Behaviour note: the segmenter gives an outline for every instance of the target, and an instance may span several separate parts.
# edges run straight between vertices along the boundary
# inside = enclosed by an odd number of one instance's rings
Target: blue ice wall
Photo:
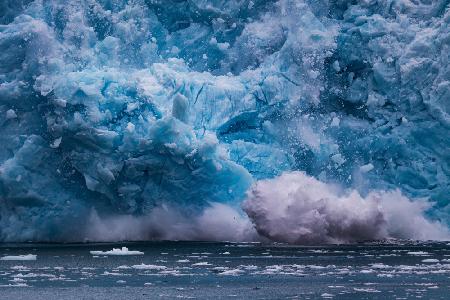
[[[300,170],[323,181],[338,183],[365,193],[373,189],[399,189],[411,197],[425,197],[436,203],[429,215],[450,223],[450,5],[448,0],[367,0],[363,1],[253,0],[75,0],[2,0],[0,6],[0,240],[49,240],[82,238],[78,231],[92,208],[105,215],[110,213],[142,216],[162,205],[180,206],[187,216],[195,216],[213,201],[239,207],[249,186],[256,180],[278,176],[284,171]]]

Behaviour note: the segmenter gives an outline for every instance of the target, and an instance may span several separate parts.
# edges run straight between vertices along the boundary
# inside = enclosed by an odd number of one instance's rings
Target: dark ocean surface
[[[0,299],[221,299],[428,299],[450,299],[450,243],[427,243],[399,242],[320,246],[296,246],[248,243],[166,242],[151,242],[145,243],[96,244],[0,244]],[[139,251],[145,253],[140,255],[116,255],[92,254],[91,251],[106,251],[127,246],[129,251]]]

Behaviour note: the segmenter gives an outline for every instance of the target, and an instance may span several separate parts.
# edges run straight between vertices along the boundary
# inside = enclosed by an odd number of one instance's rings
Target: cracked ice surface
[[[219,227],[236,226],[240,240],[254,238],[240,207],[249,187],[259,181],[280,176],[283,172],[302,171],[326,184],[337,184],[365,195],[371,191],[397,189],[410,198],[425,197],[436,204],[427,211],[430,217],[448,223],[450,119],[449,29],[450,17],[448,1],[352,1],[270,1],[170,0],[6,1],[0,4],[0,196],[0,240],[66,240],[99,239],[103,233],[89,235],[87,228],[110,216],[120,215],[126,221],[109,223],[103,227],[149,226],[131,239],[140,239],[155,236],[169,238],[224,238]],[[131,238],[125,234],[112,235],[111,239]],[[162,234],[163,228],[180,235]],[[140,219],[129,222],[127,216]]]

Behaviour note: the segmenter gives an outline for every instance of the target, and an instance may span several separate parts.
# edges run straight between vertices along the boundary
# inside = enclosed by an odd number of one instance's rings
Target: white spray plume
[[[213,203],[202,212],[194,216],[188,216],[181,207],[160,206],[152,210],[150,214],[138,217],[129,215],[99,216],[95,210],[92,211],[84,237],[91,241],[115,241],[126,240],[133,241],[156,240],[195,240],[249,242],[269,239],[273,241],[300,244],[347,243],[361,241],[386,239],[390,238],[424,240],[448,240],[450,236],[448,228],[441,223],[428,220],[424,214],[432,203],[418,199],[413,201],[402,195],[400,191],[374,191],[363,197],[355,190],[343,190],[337,186],[322,182],[301,172],[290,172],[269,180],[259,180],[249,191],[247,197],[242,206],[249,218],[234,208],[224,204]]]
[[[274,241],[303,244],[341,243],[392,238],[423,240],[442,240],[449,239],[449,230],[439,222],[433,222],[425,218],[424,214],[431,204],[423,200],[412,201],[397,191],[374,191],[363,197],[355,190],[342,191],[338,187],[322,182],[301,172],[285,173],[274,179],[258,181],[249,191],[247,199],[243,204],[243,208],[254,224],[258,233]]]
[[[251,241],[255,241],[258,236],[249,219],[230,206],[218,203],[213,203],[200,214],[195,216],[188,216],[179,208],[165,206],[157,207],[148,215],[143,216],[119,215],[104,217],[100,217],[94,209],[90,217],[85,235],[86,240],[93,241],[105,241],[103,242],[115,241],[176,240],[217,241],[231,241],[236,242]]]

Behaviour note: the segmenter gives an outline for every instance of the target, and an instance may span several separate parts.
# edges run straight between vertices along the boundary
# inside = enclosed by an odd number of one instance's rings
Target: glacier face
[[[252,185],[302,171],[313,180],[354,190],[371,198],[372,191],[399,189],[403,195],[387,197],[389,201],[405,202],[404,198],[426,198],[434,205],[412,210],[449,225],[450,165],[450,5],[448,0],[362,0],[358,1],[266,0],[75,0],[4,0],[0,5],[0,204],[0,241],[101,239],[104,229],[95,234],[91,227],[104,222],[122,227],[149,227],[140,234],[114,234],[109,238],[202,238],[202,234],[174,232],[192,222],[200,227],[233,226],[225,221],[211,226],[222,210],[232,219],[239,219],[239,239],[253,239],[256,233],[241,229],[247,221],[240,211],[241,202],[247,197],[244,207],[260,234],[273,239],[263,228],[286,219],[278,216],[274,219],[254,199]],[[216,229],[203,235],[209,239],[221,239],[221,230]],[[386,233],[380,237],[423,237],[423,235]],[[351,240],[343,238],[319,239],[309,236],[303,239],[322,242]],[[375,223],[380,214],[376,210],[366,216]],[[274,194],[268,199],[275,203],[284,197]],[[161,223],[169,228],[151,234]],[[303,242],[291,236],[277,240]],[[114,216],[132,221],[106,221]],[[363,238],[380,238],[379,231]],[[313,219],[307,229],[314,231]],[[259,220],[271,219],[261,226]],[[314,206],[312,211],[324,211]]]

